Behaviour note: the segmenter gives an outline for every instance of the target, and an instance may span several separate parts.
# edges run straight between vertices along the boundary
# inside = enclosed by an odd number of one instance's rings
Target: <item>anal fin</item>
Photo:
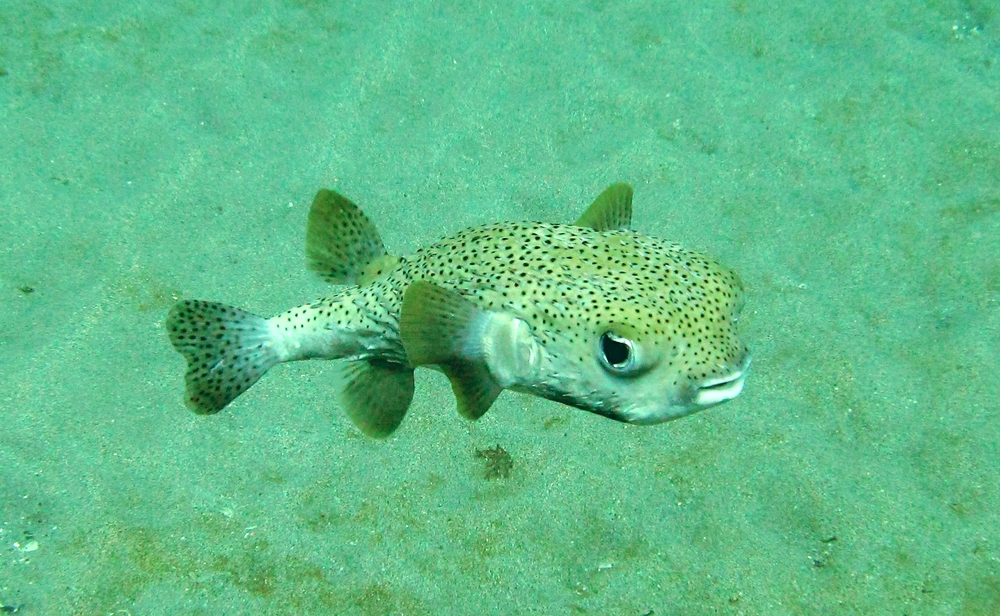
[[[468,419],[478,419],[486,412],[503,389],[489,371],[482,355],[480,340],[476,340],[485,312],[455,291],[448,290],[426,281],[414,281],[405,291],[401,310],[400,333],[411,366],[436,365],[448,376],[457,402],[459,413]]]
[[[411,402],[414,390],[413,369],[400,364],[376,360],[362,360],[349,363],[344,370],[345,386],[342,392],[342,400],[353,423],[366,435],[377,438],[385,438],[397,429],[404,417]]]

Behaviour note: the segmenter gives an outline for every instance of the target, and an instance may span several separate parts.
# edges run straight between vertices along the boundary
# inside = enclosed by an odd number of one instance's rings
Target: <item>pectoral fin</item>
[[[344,370],[345,386],[342,392],[342,400],[353,423],[367,435],[376,438],[386,438],[397,429],[406,413],[411,402],[414,390],[414,380],[412,368],[395,363],[373,360],[349,362]]]
[[[502,389],[485,364],[479,335],[483,327],[485,313],[477,306],[454,291],[448,290],[426,281],[415,281],[404,292],[400,324],[400,334],[411,365],[438,365],[450,380],[460,414],[468,419],[477,419],[487,411]]]
[[[631,223],[633,190],[631,186],[625,183],[617,183],[604,190],[576,222],[576,226],[587,227],[600,231],[604,231],[629,228]]]
[[[306,242],[307,266],[328,282],[335,284],[356,284],[365,273],[366,268],[387,255],[375,226],[354,203],[336,192],[322,188],[316,194],[308,216]]]

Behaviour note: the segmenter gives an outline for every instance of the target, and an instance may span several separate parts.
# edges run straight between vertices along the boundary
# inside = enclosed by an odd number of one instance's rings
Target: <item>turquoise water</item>
[[[702,2],[319,3],[151,3],[110,11],[105,3],[0,2],[0,602],[29,615],[448,614],[1000,614],[1000,375],[1000,4],[980,1],[776,4],[746,0]],[[375,221],[390,252],[406,253],[468,225],[503,220],[572,221],[601,189],[618,180],[636,186],[634,229],[706,251],[739,271],[749,291],[743,334],[756,357],[744,395],[732,402],[660,427],[627,426],[543,400],[507,393],[475,424],[457,416],[446,379],[420,370],[414,406],[393,439],[363,438],[337,406],[335,364],[313,361],[278,367],[222,414],[196,417],[182,405],[184,362],[168,343],[162,321],[177,298],[215,299],[269,315],[322,295],[328,288],[304,267],[303,240],[307,207],[317,187],[334,187],[355,199]],[[477,451],[499,444],[513,457],[510,477],[487,479]]]

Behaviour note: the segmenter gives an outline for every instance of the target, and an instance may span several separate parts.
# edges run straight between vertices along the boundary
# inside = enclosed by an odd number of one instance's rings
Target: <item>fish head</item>
[[[672,420],[735,398],[741,393],[752,358],[746,346],[740,341],[736,327],[743,304],[743,286],[735,273],[711,259],[672,244],[622,231],[603,234],[604,244],[598,243],[588,256],[569,255],[561,265],[572,275],[562,277],[535,305],[519,335],[522,361],[518,376],[506,385],[624,422],[639,424],[654,424]]]

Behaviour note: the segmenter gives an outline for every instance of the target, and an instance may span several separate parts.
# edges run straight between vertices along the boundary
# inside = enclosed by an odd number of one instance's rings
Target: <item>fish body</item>
[[[619,183],[605,191],[575,224],[508,222],[470,228],[406,256],[388,256],[374,226],[354,204],[332,191],[320,190],[311,208],[307,232],[307,265],[332,283],[345,285],[331,295],[268,319],[218,303],[193,300],[179,302],[168,316],[167,327],[173,346],[188,359],[187,405],[197,413],[217,413],[276,363],[316,358],[349,360],[343,399],[350,418],[366,433],[378,437],[390,435],[403,419],[413,394],[413,369],[419,366],[437,367],[449,377],[461,414],[474,420],[483,414],[503,389],[525,392],[630,423],[653,424],[680,417],[733,398],[742,391],[751,357],[735,331],[744,291],[736,274],[709,258],[673,243],[629,231],[632,189]]]

